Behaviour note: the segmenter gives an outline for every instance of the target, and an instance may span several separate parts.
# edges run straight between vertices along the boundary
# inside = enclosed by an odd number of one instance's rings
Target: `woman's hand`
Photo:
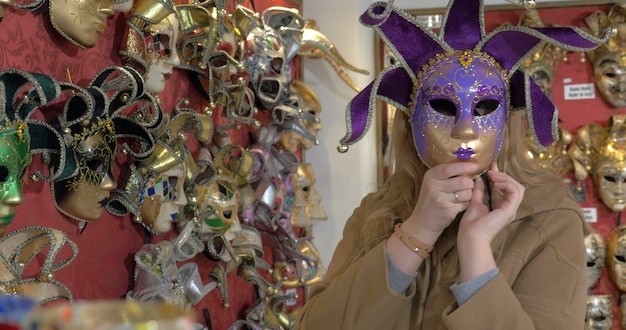
[[[422,230],[427,230],[438,235],[452,222],[458,213],[464,211],[469,205],[474,187],[474,181],[463,174],[476,172],[476,164],[470,163],[451,163],[434,166],[425,173],[416,205],[412,213],[403,226],[413,227],[412,233]]]
[[[525,188],[511,177],[507,174],[499,171],[496,163],[494,162],[487,174],[491,184],[491,200],[492,208],[491,212],[485,202],[486,191],[484,181],[477,179],[468,205],[465,213],[461,219],[457,241],[460,247],[476,243],[489,244],[496,235],[514,219],[518,208],[523,199]]]
[[[403,230],[421,243],[431,246],[435,244],[441,234],[455,218],[458,213],[466,209],[469,204],[474,186],[474,181],[464,174],[477,171],[477,165],[472,163],[453,163],[440,165],[430,168],[424,175],[417,202],[411,215],[401,224]],[[387,242],[387,248],[395,265],[406,274],[414,274],[421,264],[423,259],[404,245],[397,236],[392,235]]]

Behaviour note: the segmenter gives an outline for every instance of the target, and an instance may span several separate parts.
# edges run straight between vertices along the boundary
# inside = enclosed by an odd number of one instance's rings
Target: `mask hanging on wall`
[[[626,22],[626,10],[623,4],[617,4],[612,8],[608,14],[601,11],[597,11],[584,19],[590,30],[596,35],[601,35],[603,30],[607,28],[615,29],[617,33],[609,39],[610,40],[593,51],[586,52],[592,63],[596,86],[605,101],[613,108],[618,108],[626,106]]]
[[[609,277],[615,286],[621,291],[626,291],[626,225],[619,225],[608,234],[606,240],[606,261]]]
[[[606,129],[594,122],[587,124],[577,131],[577,138],[568,151],[574,165],[576,178],[579,181],[583,181],[587,178],[588,174],[592,175],[598,196],[603,203],[613,212],[621,212],[626,206],[626,115],[616,115],[609,118]]]
[[[124,152],[137,159],[145,158],[152,151],[154,140],[145,127],[138,123],[126,110],[132,107],[136,111],[132,114],[141,117],[139,113],[154,103],[154,99],[144,93],[143,81],[137,72],[130,68],[108,67],[97,74],[87,88],[74,87],[74,92],[65,103],[63,111],[50,124],[58,130],[58,138],[49,140],[50,148],[58,151],[50,156],[51,166],[55,171],[49,176],[39,175],[44,179],[52,181],[51,190],[54,204],[58,211],[72,219],[80,221],[92,221],[100,218],[109,199],[110,193],[117,185],[113,172],[114,161],[117,154],[118,137],[123,137],[124,141],[119,142]]]
[[[584,238],[587,257],[587,267],[588,289],[592,289],[597,283],[600,277],[603,268],[604,268],[606,253],[606,245],[602,236],[599,232],[594,229]]]
[[[612,329],[613,316],[612,305],[613,297],[610,295],[591,295],[587,297],[587,308],[585,318],[585,330],[608,330]]]

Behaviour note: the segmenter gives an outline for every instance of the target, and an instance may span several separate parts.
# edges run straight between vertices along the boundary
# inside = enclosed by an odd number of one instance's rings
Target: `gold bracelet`
[[[429,246],[419,241],[405,232],[400,228],[401,223],[397,223],[394,228],[394,234],[410,249],[422,258],[427,259],[429,256],[433,248],[432,246]]]

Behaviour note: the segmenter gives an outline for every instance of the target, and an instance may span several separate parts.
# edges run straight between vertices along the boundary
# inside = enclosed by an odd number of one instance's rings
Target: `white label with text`
[[[581,208],[582,211],[584,215],[586,222],[591,223],[597,223],[597,209],[595,208]]]
[[[595,88],[593,83],[588,83],[584,84],[578,84],[564,85],[564,99],[567,100],[595,99]]]

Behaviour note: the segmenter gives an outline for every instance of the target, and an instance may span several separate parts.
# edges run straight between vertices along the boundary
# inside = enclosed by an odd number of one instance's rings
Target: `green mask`
[[[27,168],[33,159],[30,153],[30,136],[26,124],[22,123],[10,123],[9,128],[0,132],[0,224],[5,225],[10,224],[15,214],[15,206],[21,204],[23,200],[22,190],[23,186],[23,178]]]

